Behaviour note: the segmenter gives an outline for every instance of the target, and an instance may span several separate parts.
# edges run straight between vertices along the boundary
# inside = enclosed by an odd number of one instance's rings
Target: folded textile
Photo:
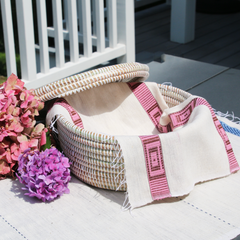
[[[165,109],[160,119],[160,123],[166,121],[167,116],[171,127],[172,131],[154,135],[134,137],[118,136],[117,138],[123,150],[126,170],[126,179],[128,187],[128,195],[130,208],[140,207],[155,200],[159,200],[168,197],[174,197],[186,195],[191,191],[196,183],[202,182],[226,176],[239,169],[240,153],[240,139],[231,135],[227,135],[214,113],[212,109],[205,99],[196,96],[192,96],[179,105],[172,108]],[[231,123],[235,132],[240,128],[237,124]],[[222,121],[227,121],[223,118]],[[230,145],[233,144],[234,148]]]
[[[54,116],[61,114],[70,122],[76,124],[92,132],[114,135],[120,145],[124,158],[124,164],[125,178],[122,184],[127,183],[128,205],[131,209],[145,205],[153,201],[169,197],[183,196],[190,193],[196,183],[207,181],[227,176],[239,169],[240,153],[240,143],[239,136],[224,130],[223,123],[235,132],[240,130],[239,125],[232,123],[223,118],[219,121],[211,107],[205,99],[195,96],[191,96],[177,106],[169,107],[162,96],[156,83],[112,83],[72,95],[66,96],[64,100],[53,106],[47,116],[47,124],[49,125]]]

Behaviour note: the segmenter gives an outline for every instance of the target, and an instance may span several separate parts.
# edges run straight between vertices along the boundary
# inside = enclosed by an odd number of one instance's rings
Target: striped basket
[[[72,161],[71,168],[72,173],[84,182],[96,187],[113,190],[126,191],[127,187],[125,182],[124,159],[120,145],[114,136],[96,133],[88,130],[69,122],[62,114],[57,120],[58,138],[62,149],[65,155]],[[105,84],[117,82],[129,82],[144,81],[148,76],[148,66],[137,63],[131,63],[127,64],[119,64],[90,71],[66,78],[47,85],[35,90],[35,94],[40,97],[43,101],[59,98],[76,93]],[[158,84],[159,90],[163,96],[168,106],[171,107],[178,105],[190,96],[190,94],[171,86]],[[72,115],[78,115],[73,108],[63,101],[60,103],[67,108]]]

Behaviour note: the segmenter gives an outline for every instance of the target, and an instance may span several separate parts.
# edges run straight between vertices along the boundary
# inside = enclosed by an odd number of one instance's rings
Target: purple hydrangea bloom
[[[70,164],[68,158],[66,157],[54,147],[41,152],[37,150],[26,149],[19,157],[18,177],[21,183],[23,183],[26,187],[22,189],[29,192],[24,194],[32,197],[36,197],[44,201],[51,201],[65,193],[69,193],[68,184],[71,178],[70,173]]]

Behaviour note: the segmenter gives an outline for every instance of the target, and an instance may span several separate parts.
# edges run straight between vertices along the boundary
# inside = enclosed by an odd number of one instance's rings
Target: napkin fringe
[[[217,111],[214,109],[213,108],[215,115],[216,113],[216,116],[222,117],[227,119],[235,123],[240,125],[240,118],[235,116],[234,112],[230,113],[228,111],[225,113],[220,112],[222,111]]]

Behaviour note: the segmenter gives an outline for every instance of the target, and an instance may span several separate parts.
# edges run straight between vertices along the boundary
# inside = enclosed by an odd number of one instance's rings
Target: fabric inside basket
[[[113,135],[147,135],[158,134],[159,132],[155,125],[151,120],[146,112],[132,91],[127,83],[113,83],[111,84],[107,84],[65,97],[66,101],[77,111],[82,120],[83,128],[89,131]],[[162,96],[156,83],[145,83],[158,104],[162,111],[168,107]],[[64,107],[57,105],[52,108],[52,110],[47,119],[48,126],[53,116],[57,114],[61,114],[71,122],[72,122],[71,116]]]

